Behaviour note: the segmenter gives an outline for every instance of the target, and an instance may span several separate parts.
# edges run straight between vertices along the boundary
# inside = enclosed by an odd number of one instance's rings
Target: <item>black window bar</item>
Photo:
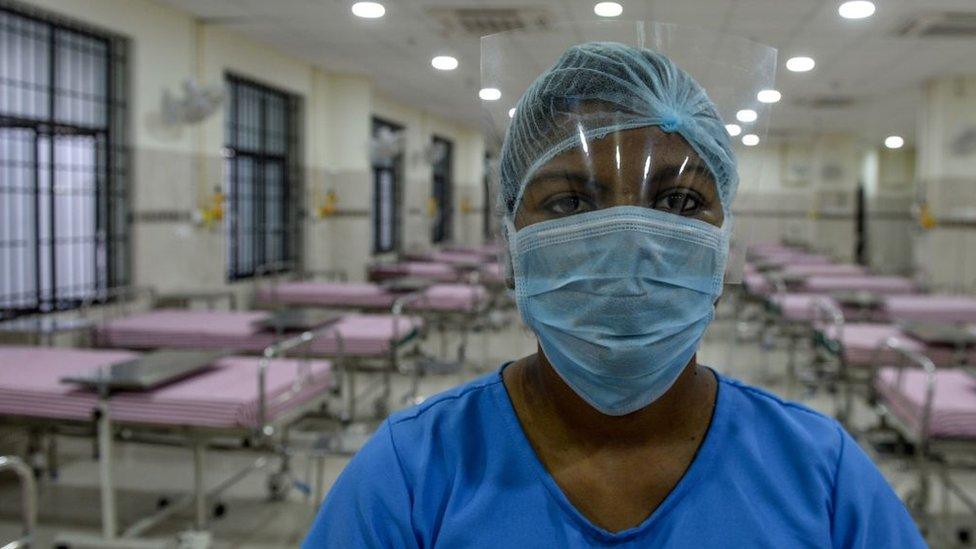
[[[401,212],[402,206],[401,175],[403,171],[403,154],[401,150],[393,159],[373,159],[373,206],[372,210],[373,232],[373,254],[400,251],[401,239]],[[384,132],[398,134],[404,130],[403,126],[378,118],[372,118],[372,133],[374,137]]]
[[[302,181],[299,130],[301,99],[293,95],[235,75],[226,75],[227,102],[224,182],[227,204],[228,277],[231,281],[252,277],[260,270],[271,273],[298,268],[302,249]]]
[[[108,295],[107,289],[129,284],[129,254],[127,201],[129,169],[127,138],[127,40],[38,10],[0,0],[0,318],[75,308],[86,302],[102,302]]]
[[[494,215],[495,211],[493,206],[495,201],[492,191],[492,180],[493,160],[490,153],[485,153],[483,161],[483,184],[482,221],[482,235],[486,243],[493,241],[495,235],[494,227]]]
[[[432,140],[435,149],[440,148],[442,153],[433,166],[433,176],[432,195],[436,203],[437,209],[432,232],[432,243],[449,242],[453,237],[453,183],[452,178],[453,156],[453,143],[446,139],[435,136]]]

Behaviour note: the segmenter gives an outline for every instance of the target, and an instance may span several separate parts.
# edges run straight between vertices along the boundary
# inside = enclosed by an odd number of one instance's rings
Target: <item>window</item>
[[[449,241],[453,238],[453,183],[452,179],[453,149],[453,144],[448,140],[435,136],[432,141],[433,161],[433,175],[432,196],[435,202],[437,210],[433,228],[432,239],[433,244]]]
[[[399,250],[400,242],[400,205],[401,199],[400,182],[403,166],[403,153],[400,144],[403,127],[374,117],[372,124],[372,135],[371,156],[374,183],[372,216],[373,220],[373,253],[384,253]]]
[[[228,206],[226,224],[228,232],[228,278],[233,281],[254,276],[258,271],[279,272],[296,268],[301,248],[302,211],[301,206],[301,165],[298,129],[300,101],[297,97],[236,76],[227,76],[226,144],[224,166],[224,188]]]
[[[75,308],[85,302],[103,302],[109,288],[129,284],[126,195],[128,172],[126,87],[126,41],[56,17],[8,8],[0,1],[0,318]]]

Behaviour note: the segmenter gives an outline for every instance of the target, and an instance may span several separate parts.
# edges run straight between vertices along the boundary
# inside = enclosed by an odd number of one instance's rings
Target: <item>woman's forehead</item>
[[[587,167],[593,169],[608,167],[621,169],[634,166],[642,168],[649,163],[651,169],[657,166],[665,166],[684,163],[697,164],[700,160],[697,154],[680,134],[663,132],[658,127],[651,126],[614,132],[600,138],[588,139],[585,146],[581,145],[568,150],[556,156],[542,167],[540,171],[551,168]]]

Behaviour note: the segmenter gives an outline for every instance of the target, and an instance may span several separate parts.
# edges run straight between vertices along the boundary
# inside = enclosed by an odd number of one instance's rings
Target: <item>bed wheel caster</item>
[[[267,487],[269,499],[273,501],[280,501],[284,500],[289,488],[290,483],[286,474],[280,472],[269,475],[267,482]]]
[[[917,489],[913,489],[907,493],[904,500],[906,507],[910,512],[913,515],[917,517],[925,515],[926,510],[926,503],[927,503],[923,497],[922,492]]]
[[[227,505],[222,502],[217,502],[213,507],[211,511],[211,517],[214,519],[220,519],[227,515]]]
[[[167,508],[170,504],[171,502],[169,498],[165,497],[162,497],[158,498],[156,503],[157,509],[161,510]]]
[[[64,543],[54,544],[54,549],[70,549],[70,545]]]

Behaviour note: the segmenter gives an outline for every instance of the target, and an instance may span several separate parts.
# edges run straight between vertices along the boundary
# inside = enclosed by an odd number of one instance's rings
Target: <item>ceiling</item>
[[[771,137],[827,131],[850,131],[874,141],[896,132],[911,142],[921,100],[923,82],[939,75],[976,74],[976,38],[925,38],[897,36],[895,31],[912,17],[931,12],[976,12],[976,0],[874,0],[878,10],[872,18],[858,21],[844,20],[837,15],[838,0],[618,0],[625,9],[620,19],[642,19],[702,27],[745,37],[779,48],[780,66],[776,81],[784,99],[772,109]],[[351,0],[162,0],[211,24],[229,28],[328,70],[364,74],[372,78],[377,88],[392,99],[473,125],[479,124],[479,40],[474,36],[447,33],[428,10],[440,8],[510,8],[547,10],[553,20],[574,22],[597,19],[592,10],[595,0],[382,0],[387,9],[385,18],[367,21],[351,15]],[[781,66],[793,55],[809,55],[817,60],[817,67],[807,74],[790,73]],[[430,58],[439,54],[455,55],[461,66],[453,72],[439,72],[430,67]],[[804,104],[826,96],[851,100],[845,107],[819,108]]]

